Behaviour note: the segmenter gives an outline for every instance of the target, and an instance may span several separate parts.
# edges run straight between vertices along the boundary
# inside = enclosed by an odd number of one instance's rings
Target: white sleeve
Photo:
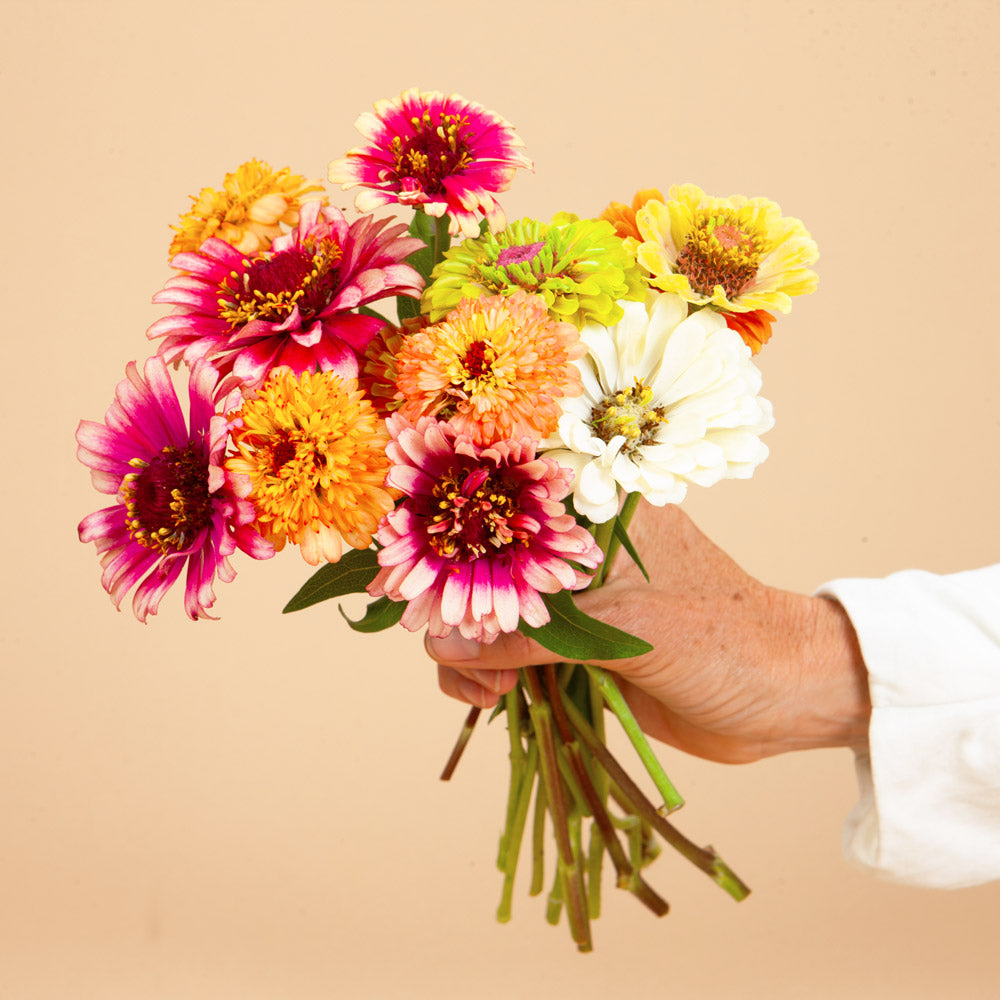
[[[869,674],[872,707],[869,754],[857,756],[860,799],[845,823],[843,842],[846,856],[879,876],[925,887],[959,888],[1000,878],[1000,565],[944,576],[909,569],[882,580],[845,579],[826,584],[818,593],[838,600],[854,624]]]

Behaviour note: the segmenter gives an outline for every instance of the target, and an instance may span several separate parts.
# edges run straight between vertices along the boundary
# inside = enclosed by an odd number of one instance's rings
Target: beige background
[[[76,542],[76,522],[102,503],[73,454],[77,419],[102,417],[127,360],[151,353],[143,331],[162,311],[148,300],[167,276],[168,227],[195,192],[254,154],[315,177],[356,140],[352,121],[374,101],[413,85],[459,92],[505,114],[523,136],[537,172],[520,176],[504,201],[510,217],[594,212],[643,186],[691,180],[716,193],[766,194],[806,222],[822,249],[820,290],[781,322],[761,361],[777,417],[769,460],[752,483],[729,483],[689,499],[692,515],[757,576],[805,591],[836,575],[882,574],[911,564],[945,572],[999,559],[1000,407],[997,319],[998,4],[986,2],[580,2],[445,3],[51,2],[4,1],[2,38],[5,388],[3,502],[4,550],[0,690],[0,999],[116,1000],[431,997],[935,998],[996,996],[1000,885],[947,894],[887,885],[855,872],[840,859],[840,825],[855,796],[850,753],[819,751],[735,769],[662,753],[689,803],[677,822],[696,840],[714,843],[756,891],[739,906],[666,851],[650,874],[674,908],[661,922],[609,886],[594,956],[581,957],[520,886],[511,925],[493,922],[501,880],[492,866],[505,794],[504,731],[481,729],[451,786],[436,779],[464,711],[440,695],[417,638],[399,632],[361,640],[327,607],[283,618],[278,609],[308,574],[294,551],[268,564],[241,560],[237,582],[219,588],[220,623],[188,623],[176,592],[146,628],[107,603],[93,550]]]

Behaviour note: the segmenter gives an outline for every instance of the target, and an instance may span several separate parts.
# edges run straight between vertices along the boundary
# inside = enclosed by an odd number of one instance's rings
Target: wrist
[[[786,731],[778,736],[777,752],[799,749],[846,747],[859,751],[867,750],[871,706],[867,672],[855,630],[844,608],[834,599],[775,591],[776,600],[782,607],[779,618],[785,622],[788,645],[784,658],[786,674],[782,684],[786,695]]]

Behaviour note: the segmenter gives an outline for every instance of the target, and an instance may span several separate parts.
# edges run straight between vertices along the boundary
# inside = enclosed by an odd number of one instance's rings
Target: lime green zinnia
[[[549,224],[530,219],[520,219],[498,234],[487,233],[451,248],[432,273],[432,282],[426,289],[421,303],[431,322],[438,322],[464,298],[477,298],[483,295],[511,295],[520,290],[542,296],[553,319],[570,322],[580,328],[588,321],[611,326],[623,316],[618,300],[640,300],[645,296],[647,285],[640,269],[609,221],[581,219],[569,213],[558,213]]]

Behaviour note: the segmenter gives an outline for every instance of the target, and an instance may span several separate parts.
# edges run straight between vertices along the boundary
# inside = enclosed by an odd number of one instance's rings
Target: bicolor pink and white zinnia
[[[484,215],[494,233],[504,228],[506,218],[494,195],[508,189],[516,168],[532,169],[532,162],[519,150],[523,144],[511,125],[499,115],[460,96],[411,88],[393,100],[382,100],[356,120],[355,127],[367,142],[329,165],[329,180],[346,188],[361,186],[354,206],[365,213],[391,203],[419,208],[434,217],[450,216],[449,233],[469,238],[479,236],[479,218]]]
[[[430,634],[441,638],[457,628],[464,637],[489,643],[502,632],[515,632],[521,619],[531,626],[542,626],[551,617],[540,594],[584,587],[591,578],[581,569],[596,569],[603,555],[589,532],[578,524],[561,503],[571,488],[571,472],[549,459],[536,456],[536,443],[528,438],[480,446],[448,424],[423,416],[414,425],[396,413],[386,423],[392,438],[386,450],[393,463],[386,482],[406,495],[402,503],[385,517],[377,534],[380,570],[367,589],[371,596],[409,602],[400,623],[414,631],[427,626]]]
[[[183,359],[188,365],[206,357],[223,375],[233,374],[249,386],[259,386],[274,367],[287,367],[297,374],[310,370],[332,371],[345,378],[358,377],[358,358],[385,320],[356,312],[357,308],[391,296],[419,297],[424,280],[404,259],[425,244],[418,239],[405,236],[406,226],[364,216],[349,224],[341,211],[314,201],[303,204],[296,230],[275,240],[268,251],[246,255],[218,238],[208,238],[197,251],[177,254],[170,263],[183,273],[168,280],[152,301],[176,306],[173,313],[155,322],[146,333],[152,339],[162,338],[158,353],[171,362]]]
[[[141,622],[156,613],[161,599],[186,567],[185,608],[191,619],[206,618],[215,600],[213,584],[216,577],[228,583],[236,575],[228,559],[238,547],[257,559],[270,557],[275,550],[253,527],[254,507],[231,492],[221,466],[230,435],[224,409],[237,403],[238,394],[221,402],[218,412],[213,401],[219,375],[210,365],[197,364],[189,377],[189,416],[186,421],[163,359],[148,358],[142,372],[130,361],[103,423],[81,420],[76,433],[79,460],[91,469],[92,480],[98,491],[115,496],[115,503],[89,515],[79,525],[80,540],[95,543],[103,568],[102,583],[118,608],[134,586],[133,611]]]

